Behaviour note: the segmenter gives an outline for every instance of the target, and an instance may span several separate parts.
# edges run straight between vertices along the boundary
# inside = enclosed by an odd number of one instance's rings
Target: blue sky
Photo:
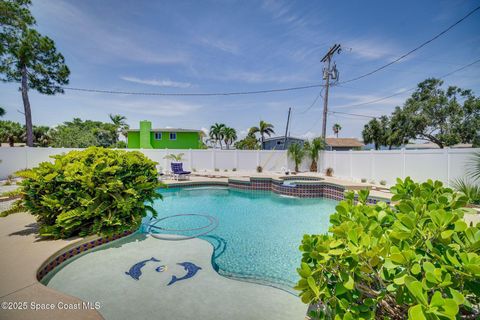
[[[331,45],[339,43],[345,48],[335,59],[342,80],[351,78],[373,69],[403,54],[447,27],[477,6],[480,2],[455,0],[441,1],[245,1],[222,0],[208,1],[117,1],[109,0],[61,1],[33,0],[32,11],[37,19],[39,31],[55,40],[58,48],[64,55],[71,70],[70,86],[75,87],[150,92],[203,92],[246,91],[307,85],[321,82],[322,65],[319,61]],[[301,91],[260,95],[216,97],[175,97],[110,95],[67,91],[64,95],[44,96],[30,92],[34,124],[54,125],[74,118],[108,121],[108,113],[124,114],[132,128],[137,128],[139,120],[150,119],[155,127],[208,128],[213,122],[222,122],[237,129],[241,135],[262,119],[274,124],[278,134],[284,133],[288,107],[293,109],[291,135],[310,138],[321,133],[322,102],[321,98],[308,112],[304,112],[320,92],[315,88]],[[428,77],[442,75],[480,58],[480,11],[449,32],[406,59],[372,76],[331,89],[329,110],[372,115],[388,114],[397,105],[402,104],[409,92],[374,104],[354,107],[347,106],[383,97],[413,86]],[[0,103],[7,111],[6,119],[23,122],[21,97],[16,84],[0,84]],[[360,137],[362,128],[368,119],[350,116],[330,115],[327,135],[332,135],[331,127],[335,122],[342,125],[341,137]],[[480,95],[480,63],[445,79],[446,83],[472,89]]]

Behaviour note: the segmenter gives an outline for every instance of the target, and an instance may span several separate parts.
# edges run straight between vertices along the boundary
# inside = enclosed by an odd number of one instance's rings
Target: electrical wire
[[[323,97],[322,93],[324,89],[324,87],[323,86],[319,93],[315,98],[312,103],[311,103],[309,107],[308,107],[304,110],[297,113],[298,114],[304,114],[308,112],[316,103],[320,97]]]
[[[400,95],[407,92],[415,90],[417,86],[414,87],[402,90],[390,95],[380,98],[368,101],[361,103],[348,105],[346,106],[342,106],[342,108],[346,108],[355,107],[373,104],[390,98],[396,96]],[[475,64],[480,62],[480,58],[470,63],[452,71],[443,75],[438,78],[442,79],[447,77],[453,74],[463,70]]]
[[[388,67],[389,66],[394,64],[427,45],[443,35],[455,27],[477,11],[480,10],[480,6],[479,6],[469,12],[463,17],[459,20],[433,37],[411,50],[392,61],[384,65],[362,75],[344,81],[338,82],[341,84],[349,83],[355,81],[356,81],[371,75]]]
[[[271,93],[292,91],[308,89],[313,88],[324,87],[324,84],[314,84],[310,85],[275,89],[270,89],[254,91],[223,92],[205,93],[173,93],[151,92],[145,92],[123,91],[110,90],[90,89],[85,88],[65,87],[58,87],[64,90],[86,92],[97,93],[112,94],[133,95],[156,96],[228,96],[239,95],[262,94]]]

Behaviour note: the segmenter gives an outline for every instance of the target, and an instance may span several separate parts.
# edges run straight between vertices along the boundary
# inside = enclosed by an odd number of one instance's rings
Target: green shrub
[[[148,203],[162,196],[155,191],[159,185],[156,168],[156,162],[151,161],[140,152],[131,152],[93,147],[80,151],[72,151],[66,154],[52,156],[54,163],[46,162],[41,163],[38,167],[17,173],[25,179],[22,183],[22,190],[25,207],[35,216],[41,225],[40,235],[58,238],[65,238],[77,235],[84,236],[95,234],[109,235],[138,228],[147,210],[156,215],[155,210]]]
[[[391,188],[395,205],[392,207],[382,202],[367,206],[368,190],[361,190],[358,194],[358,205],[354,200],[354,193],[346,193],[346,200],[340,202],[331,218],[330,234],[304,236],[300,249],[303,253],[301,266],[298,270],[301,278],[296,286],[304,303],[310,303],[316,309],[312,312],[317,318],[325,319],[480,319],[480,223],[475,227],[467,225],[463,219],[464,212],[471,209],[463,208],[466,203],[466,196],[443,187],[440,181],[418,184],[408,178],[403,181],[398,179],[396,185]]]

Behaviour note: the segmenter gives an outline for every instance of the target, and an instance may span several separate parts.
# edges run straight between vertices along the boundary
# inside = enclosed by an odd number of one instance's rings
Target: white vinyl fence
[[[448,185],[454,179],[466,177],[467,166],[475,153],[479,153],[480,149],[464,148],[452,149],[447,148],[443,149],[415,150],[407,150],[403,149],[399,150],[361,151],[332,151],[322,152],[321,168],[318,170],[324,170],[329,167],[334,169],[334,176],[341,178],[358,181],[363,178],[372,181],[379,182],[384,179],[388,185],[395,184],[396,178],[404,178],[409,176],[416,181],[424,181],[428,179],[440,180]]]
[[[389,185],[394,183],[397,177],[403,178],[409,176],[418,181],[424,181],[428,179],[440,180],[448,184],[453,179],[465,176],[467,162],[471,159],[475,152],[480,152],[480,149],[447,149],[419,150],[345,151],[324,151],[320,152],[319,168],[321,172],[330,167],[334,170],[334,176],[345,179],[359,181],[363,178],[372,181],[379,182],[384,179]],[[238,171],[255,171],[258,166],[262,166],[264,171],[274,171],[279,172],[286,168],[293,170],[294,164],[292,160],[288,159],[286,151],[256,150],[221,150],[215,149],[201,150],[137,149],[156,162],[166,170],[169,166],[169,161],[163,158],[168,154],[184,153],[184,169],[201,171],[218,169],[220,171],[236,169]],[[49,156],[70,151],[75,149],[59,148],[0,147],[0,178],[4,178],[18,170],[34,167],[44,161],[51,161]],[[308,171],[310,161],[306,158],[300,167],[300,171]]]

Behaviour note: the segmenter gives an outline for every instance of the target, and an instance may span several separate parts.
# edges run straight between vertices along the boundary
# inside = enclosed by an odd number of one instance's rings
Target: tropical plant
[[[468,198],[468,203],[473,204],[480,205],[480,186],[472,183],[466,180],[466,179],[459,178],[452,181],[452,185],[455,190],[462,193]]]
[[[184,153],[181,153],[177,154],[169,154],[165,156],[164,155],[164,160],[165,159],[176,162],[181,162],[183,159]]]
[[[302,162],[305,155],[305,151],[300,144],[296,143],[292,143],[294,144],[289,145],[287,153],[290,158],[294,161],[295,165],[295,172],[299,172],[299,167]]]
[[[332,128],[333,131],[337,138],[338,138],[339,132],[340,132],[342,128],[340,124],[336,123],[335,123]]]
[[[110,114],[109,113],[109,117],[111,121],[114,125],[118,134],[122,134],[125,137],[127,137],[129,126],[126,121],[127,118],[124,116],[117,114],[118,115]],[[119,138],[117,134],[117,139]]]
[[[230,145],[237,139],[237,133],[235,129],[230,127],[224,127],[223,132],[223,138],[227,149],[229,149]]]
[[[42,94],[52,95],[58,93],[64,93],[62,85],[68,84],[68,79],[70,72],[61,53],[57,52],[54,41],[31,28],[36,23],[29,10],[30,0],[2,0],[0,6],[2,13],[0,28],[0,71],[4,76],[3,81],[20,83],[20,86],[24,108],[26,127],[26,146],[33,146],[34,138],[30,103],[28,93],[29,89],[35,90]]]
[[[243,150],[254,150],[259,149],[259,146],[257,138],[256,138],[254,133],[251,132],[251,129],[244,139],[237,141],[234,145],[236,149]]]
[[[37,219],[40,225],[39,232],[41,236],[57,238],[66,238],[77,235],[84,236],[95,234],[110,235],[138,229],[142,219],[148,211],[156,215],[154,208],[148,204],[161,197],[157,190],[159,186],[156,164],[139,152],[131,152],[95,147],[91,147],[81,151],[72,151],[66,154],[52,156],[53,162],[42,162],[36,168],[16,173],[23,178],[21,189],[24,205]]]
[[[317,172],[318,168],[319,151],[324,150],[326,145],[324,140],[320,137],[316,137],[312,141],[305,145],[304,146],[306,153],[311,160],[310,171],[313,172]]]
[[[261,120],[258,127],[254,127],[250,128],[249,133],[254,135],[254,134],[258,133],[260,134],[261,142],[261,149],[265,148],[264,147],[264,143],[265,135],[270,136],[275,133],[273,129],[274,127],[273,125],[262,120]]]
[[[49,133],[51,129],[47,126],[34,126],[33,129],[34,141],[36,145],[42,147],[47,147],[51,145],[52,139]]]
[[[222,141],[224,138],[224,134],[225,124],[222,124],[216,123],[210,127],[209,137],[213,140],[215,144],[216,144],[218,141],[220,145],[220,149],[222,149]]]
[[[373,205],[367,203],[369,190],[360,190],[356,197],[353,192],[347,192],[344,201],[340,202],[330,220],[329,233],[320,235],[304,235],[300,248],[303,256],[298,272],[301,278],[296,286],[304,303],[310,304],[316,317],[323,319],[478,319],[480,315],[480,225],[468,226],[464,219],[466,197],[443,186],[441,182],[430,180],[421,184],[413,182],[409,177],[403,181],[398,178],[396,186],[391,187],[393,207],[381,201]]]
[[[469,203],[479,205],[480,203],[480,153],[475,153],[467,163],[467,168],[466,170],[469,177],[468,179],[464,178],[459,178],[455,179],[452,183],[453,188],[460,192],[464,194],[468,197]]]
[[[8,142],[8,143],[12,148],[16,143],[24,141],[23,137],[24,133],[24,131],[22,127],[19,123],[7,120],[1,120],[0,123],[0,138],[1,142]]]

